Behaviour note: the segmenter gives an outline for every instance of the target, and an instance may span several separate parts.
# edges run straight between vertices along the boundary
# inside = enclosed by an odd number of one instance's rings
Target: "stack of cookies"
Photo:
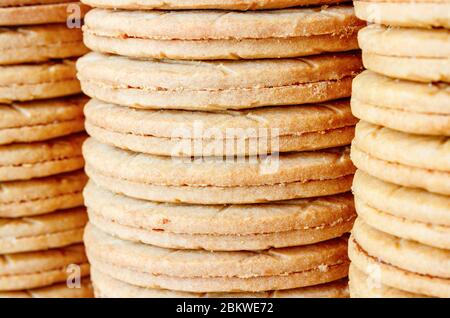
[[[85,241],[96,297],[348,297],[347,278],[349,262],[347,255],[347,236],[355,217],[353,196],[349,193],[355,169],[350,160],[348,146],[353,138],[356,119],[352,116],[349,101],[352,79],[362,69],[356,35],[364,23],[356,18],[351,5],[321,5],[335,1],[312,0],[290,1],[225,0],[177,1],[141,1],[85,0],[86,4],[96,7],[85,16],[84,41],[94,52],[82,57],[77,63],[78,75],[84,92],[93,98],[85,108],[86,128],[91,137],[84,144],[83,151],[90,180],[84,193],[90,221],[85,232]]]
[[[361,121],[357,126],[351,154],[353,160],[358,169],[355,178],[353,188],[358,216],[350,241],[349,252],[352,263],[350,270],[350,291],[352,297],[450,297],[450,143],[448,139],[450,135],[450,5],[448,1],[430,0],[396,1],[356,1],[355,6],[357,16],[373,23],[359,32],[359,42],[363,52],[363,61],[368,70],[359,75],[354,81],[352,101],[352,111]]]
[[[80,95],[81,89],[76,77],[74,58],[88,52],[83,44],[80,28],[66,28],[67,7],[74,4],[66,1],[2,0],[0,4],[0,101],[0,297],[86,297],[91,295],[90,285],[80,280],[90,272],[82,243],[83,228],[87,220],[86,212],[83,206],[82,190],[87,178],[82,171],[84,163],[81,152],[81,145],[85,138],[83,108],[87,98]],[[81,15],[85,8],[78,6]]]

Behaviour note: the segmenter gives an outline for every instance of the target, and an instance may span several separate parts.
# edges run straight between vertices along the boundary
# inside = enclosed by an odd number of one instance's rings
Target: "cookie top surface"
[[[147,184],[181,186],[185,185],[201,187],[214,185],[228,187],[277,184],[301,181],[330,179],[352,174],[354,168],[349,158],[349,152],[347,148],[341,148],[312,152],[303,152],[280,155],[277,161],[277,167],[271,171],[267,171],[268,165],[260,158],[250,158],[242,160],[206,160],[196,161],[189,158],[179,160],[175,158],[136,153],[101,144],[91,138],[84,143],[83,151],[87,164],[94,169],[107,175],[130,181]]]
[[[92,298],[94,296],[91,283],[89,279],[82,279],[80,288],[69,288],[66,283],[58,283],[45,287],[29,289],[17,291],[9,291],[0,292],[0,298]]]
[[[243,39],[285,38],[294,37],[346,33],[361,26],[362,22],[355,17],[352,5],[340,6],[292,9],[268,11],[237,12],[207,11],[182,11],[176,12],[154,11],[118,11],[95,9],[86,14],[84,30],[99,35],[114,37],[128,37],[161,40],[192,40]]]
[[[278,9],[299,6],[318,5],[327,4],[332,4],[342,2],[342,0],[266,0],[262,1],[258,0],[221,0],[170,0],[166,1],[156,0],[141,0],[137,1],[127,0],[83,0],[84,3],[93,7],[109,8],[114,9],[125,9],[152,10],[156,9],[171,10],[202,9],[217,9],[240,10]],[[48,0],[52,2],[57,0]]]
[[[89,53],[77,61],[78,76],[81,81],[86,80],[109,84],[118,87],[141,88],[147,90],[174,91],[182,90],[199,91],[205,90],[212,91],[242,88],[265,87],[275,87],[326,80],[337,80],[357,73],[361,66],[360,57],[356,54],[346,53],[331,55],[324,55],[305,58],[272,60],[244,61],[215,61],[203,62],[163,60],[144,61],[115,56],[110,56],[97,53]]]
[[[280,135],[297,135],[310,132],[315,132],[355,125],[357,120],[352,116],[348,100],[298,106],[274,107],[269,107],[251,110],[206,112],[175,110],[148,110],[132,109],[92,99],[86,106],[84,110],[87,119],[90,123],[108,130],[130,134],[154,136],[155,137],[195,139],[203,137],[197,137],[193,134],[186,135],[186,131],[179,128],[183,127],[192,132],[196,125],[201,125],[204,130],[212,129],[222,132],[225,139],[227,129],[257,129],[261,128],[272,129],[278,129]]]
[[[269,273],[275,275],[317,268],[322,264],[335,264],[347,261],[347,239],[343,237],[325,242],[306,246],[278,249],[272,249],[255,252],[211,252],[203,250],[181,250],[165,249],[147,245],[119,240],[100,231],[92,225],[88,225],[85,234],[85,240],[89,257],[97,260],[124,267],[133,268],[142,272],[180,277],[208,277],[227,276],[248,277],[265,275]]]

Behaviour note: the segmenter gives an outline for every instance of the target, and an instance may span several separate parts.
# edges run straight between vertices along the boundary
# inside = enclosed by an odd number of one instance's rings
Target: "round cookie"
[[[13,144],[0,146],[0,181],[26,180],[32,178],[43,177],[76,170],[83,167],[84,161],[81,152],[81,146],[86,137],[84,133],[80,133],[46,141],[33,143]]]
[[[281,152],[314,150],[349,145],[354,135],[354,125],[357,121],[351,113],[348,100],[312,105],[277,107],[238,111],[203,112],[168,110],[133,110],[128,108],[102,102],[94,99],[89,102],[85,108],[87,133],[101,142],[131,151],[168,156],[215,156],[252,155]]]
[[[357,54],[347,53],[332,55],[320,55],[306,58],[246,61],[173,61],[169,60],[153,61],[135,60],[117,56],[108,56],[97,53],[89,53],[77,61],[78,76],[84,92],[91,97],[108,102],[138,108],[206,110],[240,109],[274,105],[294,105],[325,101],[350,96],[352,78],[362,67],[360,58]]]
[[[2,3],[0,3],[0,26],[31,25],[53,23],[62,23],[70,20],[81,19],[88,10],[88,7],[79,2],[71,0],[45,1],[30,1],[27,0],[23,1],[17,1]]]
[[[363,51],[363,60],[364,66],[372,71],[392,77],[415,81],[426,82],[450,81],[450,31],[445,29],[423,29],[388,27],[377,25],[370,25],[361,30],[358,34],[358,38],[360,46]]]
[[[94,268],[119,280],[142,287],[167,289],[190,292],[230,292],[247,291],[252,292],[283,289],[289,289],[321,284],[339,279],[346,276],[348,267],[347,252],[347,240],[342,238],[307,246],[252,252],[212,252],[201,250],[178,250],[164,249],[148,245],[124,241],[111,237],[97,229],[92,225],[88,225],[85,234],[85,242],[89,260]]]
[[[324,151],[283,154],[278,157],[268,157],[266,161],[259,158],[243,158],[243,160],[224,160],[220,158],[210,158],[211,160],[195,160],[191,158],[175,158],[155,156],[130,152],[99,143],[91,138],[86,141],[83,147],[84,155],[87,163],[86,168],[87,173],[96,184],[111,191],[146,200],[162,202],[213,204],[232,203],[253,203],[291,199],[296,198],[329,195],[348,191],[354,169],[349,157],[347,148],[332,149]]]
[[[365,71],[357,76],[353,82],[353,86],[351,104],[353,114],[357,117],[371,123],[391,128],[395,130],[416,134],[431,135],[450,136],[450,88],[448,84],[444,83],[427,84],[395,79],[380,75],[370,71]]]
[[[43,178],[20,181],[2,182],[0,189],[0,218],[12,218],[32,216],[75,207],[83,205],[83,200],[82,191],[87,181],[87,177],[81,169],[77,171]]]
[[[76,243],[82,242],[83,229],[87,221],[87,216],[84,208],[76,208],[72,209],[59,211],[44,215],[14,219],[0,219],[0,253],[4,254],[25,252],[42,250],[70,245]]]
[[[158,0],[83,0],[82,2],[92,7],[115,9],[140,10],[164,10],[211,9],[234,10],[245,10],[279,9],[297,6],[323,5],[339,3],[344,0],[263,0],[265,1],[257,0],[180,0],[168,0],[164,1]]]
[[[356,15],[361,19],[373,23],[397,26],[406,27],[419,27],[424,28],[439,27],[450,28],[450,4],[445,0],[395,0],[391,1],[375,0],[359,0],[354,2]]]
[[[450,260],[450,251],[426,246],[419,243],[398,238],[371,228],[358,218],[355,223],[349,243],[349,255],[352,262],[357,268],[367,274],[374,276],[381,283],[391,287],[412,293],[438,297],[448,297],[450,281],[449,276],[450,275],[448,263]]]
[[[357,167],[367,173],[385,181],[408,187],[421,188],[431,192],[447,195],[450,195],[450,169],[448,164],[450,151],[449,144],[446,137],[433,137],[410,135],[388,129],[381,126],[372,125],[361,121],[357,126],[356,136],[352,144],[351,158]]]
[[[0,255],[0,291],[20,291],[26,289],[30,289],[43,287],[66,281],[73,273],[68,266],[75,265],[79,266],[79,273],[81,277],[89,275],[89,267],[83,245],[79,244],[51,250],[13,254]]]
[[[354,264],[350,264],[349,273],[349,286],[350,294],[351,298],[424,298],[429,296],[410,293],[394,288],[387,286],[376,280],[376,278],[367,275],[358,269]]]
[[[14,143],[18,143],[42,141],[75,133],[80,132],[84,130],[84,121],[83,108],[88,99],[83,96],[28,102],[7,104],[0,104],[0,145]]]
[[[51,24],[53,25],[16,27],[2,28],[0,31],[0,65],[13,64],[43,62],[52,59],[60,59],[82,55],[88,52],[88,49],[84,46],[82,33],[79,28],[70,29],[64,24]]]
[[[80,85],[76,78],[75,60],[67,59],[37,64],[28,64],[0,66],[0,103],[10,103],[14,101],[27,101],[37,99],[52,98],[76,94],[81,92]]]
[[[130,240],[167,248],[218,250],[259,250],[277,247],[295,246],[315,243],[338,237],[351,230],[354,218],[353,196],[347,194],[320,198],[285,201],[279,203],[252,205],[230,205],[206,206],[163,204],[133,199],[111,193],[90,183],[85,190],[85,201],[88,208],[90,222],[103,231],[126,240]]]
[[[287,290],[282,290],[263,292],[250,293],[250,292],[245,293],[241,292],[231,293],[195,293],[183,292],[159,289],[145,288],[129,284],[118,280],[91,267],[91,275],[92,279],[95,283],[94,289],[97,298],[231,298],[322,298],[349,298],[347,280],[344,279],[333,282],[320,285]]]
[[[122,11],[95,9],[86,14],[84,28],[84,40],[87,46],[94,51],[138,58],[147,58],[187,60],[250,59],[299,57],[327,52],[350,51],[358,48],[356,33],[364,23],[355,17],[352,5],[317,8],[299,8],[283,10],[246,12],[197,11],[168,12],[164,11]]]
[[[57,283],[53,285],[46,287],[16,291],[0,291],[0,298],[93,298],[94,295],[91,283],[89,279],[82,279],[80,287],[69,288],[66,283]]]

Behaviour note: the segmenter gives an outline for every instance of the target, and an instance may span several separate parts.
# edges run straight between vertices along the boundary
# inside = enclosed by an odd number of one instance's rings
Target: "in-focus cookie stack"
[[[85,138],[83,108],[87,98],[80,95],[81,89],[76,77],[75,58],[89,51],[82,43],[82,35],[79,28],[70,29],[66,27],[67,6],[74,3],[62,0],[0,0],[0,111],[0,297],[88,297],[92,295],[90,283],[83,279],[79,287],[80,278],[89,274],[89,267],[82,243],[83,228],[88,218],[83,204],[82,191],[87,179],[82,170],[84,163],[80,148]],[[79,12],[85,11],[83,5]]]
[[[361,18],[373,23],[359,32],[359,42],[363,52],[363,63],[368,70],[356,77],[353,84],[352,107],[353,114],[362,120],[357,126],[355,139],[352,146],[351,156],[358,169],[354,182],[353,189],[358,216],[349,245],[349,252],[352,262],[350,270],[350,291],[352,297],[450,297],[450,143],[448,138],[450,134],[450,1],[404,0],[400,1],[355,1],[356,14]]]
[[[331,1],[215,1],[105,1],[88,0],[87,4],[99,7],[86,14],[84,30],[85,43],[96,52],[88,54],[77,62],[78,75],[85,93],[93,98],[85,108],[87,132],[92,136],[84,145],[83,152],[90,181],[84,192],[90,221],[84,234],[96,297],[196,297],[217,296],[240,297],[347,297],[347,232],[351,229],[355,216],[353,198],[349,192],[355,168],[350,161],[348,146],[353,138],[356,119],[352,116],[349,103],[352,79],[363,67],[357,52],[356,34],[363,23],[354,17],[352,5],[317,6]],[[317,5],[313,7],[281,8],[298,5]]]

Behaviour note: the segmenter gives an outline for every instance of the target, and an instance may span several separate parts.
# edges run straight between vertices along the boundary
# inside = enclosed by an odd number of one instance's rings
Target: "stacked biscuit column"
[[[81,89],[76,77],[74,58],[88,52],[82,41],[81,29],[66,28],[67,6],[77,4],[58,1],[7,1],[0,1],[0,108],[0,297],[90,297],[92,293],[89,283],[82,278],[90,273],[82,242],[83,228],[87,220],[81,192],[87,179],[82,170],[84,163],[81,153],[81,144],[85,138],[84,129],[83,107],[88,98],[80,95]],[[86,10],[78,4],[80,15]]]
[[[351,115],[349,100],[352,79],[363,68],[357,50],[356,33],[363,23],[354,17],[352,5],[315,6],[310,8],[280,9],[300,2],[270,2],[271,7],[279,10],[266,10],[262,1],[206,1],[201,1],[201,8],[219,9],[177,11],[176,9],[195,9],[195,2],[169,1],[137,5],[123,0],[120,10],[112,10],[114,3],[106,1],[87,1],[90,5],[100,7],[90,11],[85,18],[84,41],[96,53],[90,53],[77,61],[78,75],[84,92],[93,98],[86,106],[86,128],[91,137],[82,147],[90,180],[84,193],[90,221],[85,232],[85,241],[96,297],[200,297],[204,296],[313,297],[347,297],[347,236],[355,217],[353,198],[349,192],[354,172],[347,148],[353,138],[356,119]],[[319,0],[300,3],[315,5],[325,3]],[[232,11],[246,8],[261,9],[253,11]]]
[[[363,62],[367,69],[354,80],[352,102],[352,112],[362,120],[357,126],[351,156],[358,169],[354,182],[353,189],[358,217],[350,239],[349,254],[352,261],[350,272],[350,291],[352,297],[450,297],[450,144],[448,140],[450,129],[450,5],[448,1],[361,1],[355,2],[356,15],[373,23],[359,32],[359,42],[363,52]]]

